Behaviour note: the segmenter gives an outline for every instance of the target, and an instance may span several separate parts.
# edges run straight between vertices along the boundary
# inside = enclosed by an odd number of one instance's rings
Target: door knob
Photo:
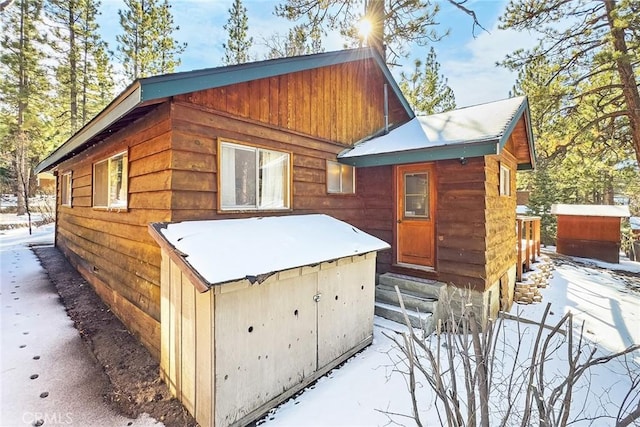
[[[397,221],[398,224],[402,223],[402,221],[403,220],[399,219]]]

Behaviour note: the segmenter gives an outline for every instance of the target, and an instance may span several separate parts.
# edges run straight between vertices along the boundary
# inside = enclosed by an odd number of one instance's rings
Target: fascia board
[[[479,157],[495,154],[496,140],[474,144],[461,144],[457,146],[451,145],[426,149],[410,150],[357,157],[339,157],[338,162],[357,167],[365,167],[403,164],[455,159]]]
[[[130,89],[115,100],[104,110],[70,139],[56,150],[39,164],[35,169],[35,173],[38,173],[54,166],[71,155],[86,142],[128,113],[141,103],[141,89],[139,84],[133,84]]]

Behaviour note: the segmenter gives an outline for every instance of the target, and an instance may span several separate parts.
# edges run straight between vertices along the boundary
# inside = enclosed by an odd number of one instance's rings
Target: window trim
[[[511,176],[512,170],[508,166],[503,163],[505,162],[500,162],[499,169],[499,195],[506,197],[511,197],[512,193],[511,188]]]
[[[72,171],[66,171],[59,176],[61,177],[60,184],[60,190],[61,206],[68,207],[72,207]],[[65,178],[68,176],[67,181],[65,186]],[[62,197],[66,195],[68,197]]]
[[[97,210],[122,211],[128,211],[129,183],[129,165],[128,150],[123,151],[119,152],[92,163],[92,192],[91,196],[92,208]],[[107,186],[106,190],[107,194],[107,205],[96,205],[95,201],[96,197],[96,175],[95,170],[97,165],[107,162],[107,171],[109,171],[111,162],[114,159],[121,156],[123,156],[126,161],[126,174],[123,174],[123,179],[126,185],[126,193],[124,205],[111,205],[109,198],[111,191],[111,181],[109,176],[107,176]]]
[[[231,213],[262,212],[289,212],[293,210],[293,151],[277,149],[269,146],[251,143],[230,138],[217,138],[217,169],[216,173],[217,189],[217,212],[226,214]],[[244,206],[222,207],[222,147],[226,145],[238,147],[242,149],[259,153],[260,150],[280,153],[288,155],[287,170],[287,180],[286,199],[285,201],[287,206],[282,208],[261,208],[258,206]],[[256,184],[256,192],[258,188]],[[256,194],[256,201],[258,195]]]
[[[327,194],[332,195],[356,195],[356,169],[354,166],[343,164],[339,162],[331,160],[326,160],[326,188]],[[330,175],[329,166],[331,165],[336,165],[340,167],[340,175],[339,173],[340,184],[339,182],[340,190],[338,191],[330,191],[329,186],[329,173]],[[342,174],[342,168],[344,167],[351,168],[352,174],[352,187],[350,192],[345,192],[343,187]]]

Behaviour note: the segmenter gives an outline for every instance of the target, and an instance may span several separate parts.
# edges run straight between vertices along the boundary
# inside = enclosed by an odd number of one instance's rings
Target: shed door
[[[397,184],[397,209],[396,218],[397,226],[396,230],[397,242],[397,263],[406,264],[433,268],[435,259],[434,247],[435,221],[435,184],[434,180],[435,176],[433,164],[421,164],[419,165],[411,165],[397,166],[396,174]]]

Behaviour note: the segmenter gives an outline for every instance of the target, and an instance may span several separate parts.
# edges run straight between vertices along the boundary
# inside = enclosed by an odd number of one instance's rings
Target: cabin
[[[383,314],[391,284],[397,283],[420,304],[430,305],[431,294],[441,295],[447,284],[470,292],[479,313],[496,314],[501,300],[512,300],[517,260],[515,171],[534,167],[535,159],[527,98],[519,97],[424,117],[416,117],[380,55],[368,47],[157,76],[136,80],[91,121],[37,166],[38,171],[53,171],[57,178],[57,211],[55,243],[135,336],[160,360],[161,354],[161,247],[147,227],[155,223],[315,214],[329,215],[390,244],[391,249],[376,254],[377,300],[376,313]],[[419,293],[406,290],[418,283]]]
[[[556,250],[560,254],[597,259],[612,263],[619,263],[619,258],[621,247],[621,219],[630,217],[629,207],[622,205],[585,205],[553,204],[550,213],[557,216],[557,227]]]
[[[487,312],[493,317],[501,307],[509,307],[513,297],[518,260],[518,235],[516,231],[516,171],[535,167],[535,155],[527,97],[517,97],[438,114],[416,117],[383,135],[370,138],[340,153],[339,161],[356,168],[360,195],[363,199],[364,216],[355,225],[365,230],[374,229],[392,243],[392,249],[379,257],[378,268],[383,285],[406,287],[408,300],[415,292],[405,277],[426,279],[429,285],[443,282],[468,291],[464,295],[456,291],[448,296],[451,302],[473,301],[479,318],[486,319]]]
[[[363,210],[355,168],[338,163],[337,154],[360,140],[384,131],[385,125],[398,126],[415,116],[383,61],[372,49],[364,48],[171,74],[136,80],[101,112],[38,166],[38,171],[52,171],[58,176],[55,244],[137,338],[160,360],[161,248],[148,232],[148,224],[295,214],[323,213],[351,224],[358,222]],[[387,241],[390,237],[373,230],[368,233]]]

